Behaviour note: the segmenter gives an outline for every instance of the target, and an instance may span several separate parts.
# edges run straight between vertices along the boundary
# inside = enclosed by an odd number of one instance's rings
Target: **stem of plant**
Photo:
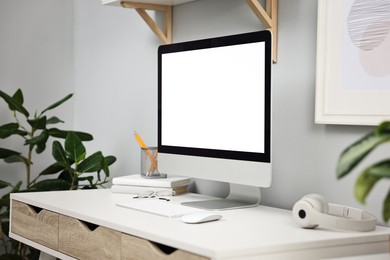
[[[29,147],[29,149],[28,156],[26,164],[26,187],[27,189],[30,188],[31,182],[30,184],[31,176],[31,170],[32,158],[32,154],[33,148],[31,144]]]
[[[28,154],[26,166],[26,188],[29,189],[31,185],[30,180],[31,182],[31,169],[32,159],[33,145],[29,145],[29,149]],[[32,128],[30,133],[29,134],[30,138],[33,138],[34,136],[35,129],[33,128]]]

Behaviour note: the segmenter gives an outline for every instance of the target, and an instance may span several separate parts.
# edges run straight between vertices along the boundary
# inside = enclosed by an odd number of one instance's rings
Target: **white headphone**
[[[370,231],[375,230],[376,224],[376,218],[374,215],[362,210],[346,206],[329,203],[320,195],[316,194],[311,194],[305,196],[294,205],[292,212],[293,218],[298,225],[304,228],[314,228],[318,226],[322,226],[330,228],[354,231]]]

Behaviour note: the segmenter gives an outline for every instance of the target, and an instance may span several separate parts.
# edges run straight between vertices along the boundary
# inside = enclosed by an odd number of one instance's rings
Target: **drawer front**
[[[41,209],[37,211],[31,206],[27,204],[20,202],[16,200],[12,200],[12,204],[11,229],[12,233],[16,234],[40,244],[53,249],[57,250],[58,246],[58,236],[59,214],[46,210]]]
[[[77,219],[62,215],[59,215],[59,240],[58,251],[78,259],[94,259],[92,260],[101,259],[121,259],[121,233],[101,226],[96,226],[92,228],[86,223]]]
[[[203,260],[210,259],[205,257],[193,254],[185,251],[179,250],[175,250],[172,252],[166,253],[161,250],[157,245],[146,240],[136,237],[124,234],[122,234],[122,260],[151,260],[149,259],[157,260]]]

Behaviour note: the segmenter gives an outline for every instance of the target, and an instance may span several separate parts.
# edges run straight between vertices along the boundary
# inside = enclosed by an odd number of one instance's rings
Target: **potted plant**
[[[40,113],[35,112],[32,116],[24,106],[24,97],[22,91],[19,89],[11,96],[0,90],[0,96],[6,103],[13,116],[14,121],[0,125],[0,139],[19,138],[26,149],[25,153],[6,148],[0,147],[0,158],[6,163],[21,163],[25,165],[26,172],[23,180],[13,183],[6,181],[6,173],[0,173],[0,188],[5,193],[0,200],[0,216],[2,235],[0,239],[4,253],[1,257],[8,259],[37,259],[39,252],[7,237],[9,231],[10,193],[28,191],[43,191],[89,189],[95,189],[102,186],[109,181],[109,166],[117,160],[114,156],[105,156],[99,151],[88,156],[83,142],[93,140],[93,136],[89,133],[65,130],[61,130],[52,126],[64,122],[56,116],[47,117],[46,113],[62,104],[71,98],[73,94],[70,94],[49,106]],[[59,140],[54,140],[51,145],[54,162],[35,176],[32,171],[33,161],[33,155],[40,155],[46,149],[49,138],[64,139],[64,146]]]
[[[390,141],[390,121],[385,121],[378,126],[373,130],[348,147],[342,152],[338,161],[337,170],[337,177],[340,179],[348,174],[373,150],[380,145]],[[355,198],[361,203],[364,204],[368,195],[378,181],[384,178],[390,178],[390,158],[386,158],[369,166],[362,171],[358,177],[355,184],[354,191]],[[388,191],[383,203],[382,216],[384,221],[388,222],[390,218],[390,191]]]

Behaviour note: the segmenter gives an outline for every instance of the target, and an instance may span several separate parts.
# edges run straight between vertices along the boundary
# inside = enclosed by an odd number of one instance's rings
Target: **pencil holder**
[[[145,148],[141,148],[141,176],[145,178],[166,178],[166,174],[163,174],[158,171],[158,152],[157,147],[149,147]]]

